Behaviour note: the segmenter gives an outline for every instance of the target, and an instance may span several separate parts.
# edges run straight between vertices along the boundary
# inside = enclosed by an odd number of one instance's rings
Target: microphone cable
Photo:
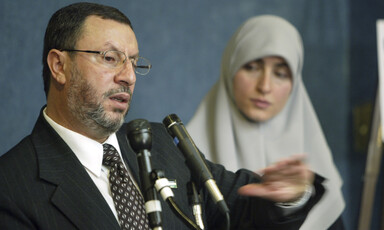
[[[170,185],[170,182],[164,176],[164,172],[161,170],[153,170],[152,175],[152,176],[155,180],[155,186],[156,190],[160,193],[164,201],[168,202],[167,203],[170,207],[173,212],[191,229],[196,230],[204,230],[201,228],[188,217],[183,212],[178,206],[174,199],[173,200],[174,194],[172,190],[169,185]]]
[[[187,185],[189,198],[189,202],[192,207],[193,211],[193,215],[195,216],[195,221],[198,226],[202,229],[204,229],[204,225],[203,221],[202,214],[201,200],[195,184],[193,181],[190,181]]]

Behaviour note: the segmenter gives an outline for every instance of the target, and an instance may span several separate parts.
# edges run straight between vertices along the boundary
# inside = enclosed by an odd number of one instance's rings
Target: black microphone
[[[148,121],[143,119],[137,119],[128,123],[127,130],[127,136],[131,146],[135,152],[136,152],[140,170],[140,179],[142,183],[142,187],[143,189],[142,193],[146,202],[145,203],[145,208],[148,215],[149,220],[149,224],[152,229],[162,229],[161,214],[161,206],[160,202],[157,197],[157,193],[154,186],[154,182],[151,176],[152,168],[151,161],[150,159],[151,155],[150,151],[152,147],[152,133],[150,125]]]
[[[186,163],[190,170],[193,178],[200,189],[202,184],[204,184],[210,194],[212,199],[218,206],[220,211],[224,214],[228,214],[229,210],[223,196],[218,188],[214,179],[205,161],[200,152],[197,148],[192,139],[185,128],[183,124],[176,114],[171,114],[163,119],[163,123],[167,128],[167,129],[170,134],[174,139],[175,143],[181,151],[186,159]]]

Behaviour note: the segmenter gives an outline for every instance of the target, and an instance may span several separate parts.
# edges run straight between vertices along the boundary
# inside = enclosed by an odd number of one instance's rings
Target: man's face
[[[107,136],[118,130],[123,122],[128,110],[134,88],[136,77],[131,62],[127,60],[122,67],[112,68],[102,65],[99,60],[103,58],[103,55],[87,53],[76,52],[74,56],[72,64],[68,71],[70,77],[67,89],[67,103],[70,116],[75,118],[80,123],[82,127],[90,130],[94,136]],[[112,20],[105,20],[95,16],[91,16],[85,20],[83,32],[76,46],[77,50],[89,50],[98,51],[117,50],[125,53],[127,57],[134,57],[138,55],[138,45],[133,31],[129,26]]]

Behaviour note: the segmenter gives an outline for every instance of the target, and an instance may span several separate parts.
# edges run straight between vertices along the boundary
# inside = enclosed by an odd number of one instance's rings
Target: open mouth
[[[129,105],[130,95],[127,93],[118,93],[110,96],[109,99],[113,102],[112,105],[114,108],[115,109],[121,110],[125,110],[128,106]]]
[[[124,103],[128,102],[128,98],[127,97],[117,96],[113,96],[109,98],[112,100],[114,100],[119,102]]]

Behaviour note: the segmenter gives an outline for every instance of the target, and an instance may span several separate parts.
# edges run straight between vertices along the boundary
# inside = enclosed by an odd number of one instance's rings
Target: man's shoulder
[[[7,180],[10,176],[15,179],[20,176],[30,174],[36,172],[37,162],[34,146],[29,135],[23,139],[16,145],[4,154],[0,156],[0,176],[1,180],[3,179]]]
[[[3,162],[8,162],[13,160],[17,160],[17,158],[22,156],[23,153],[33,150],[33,145],[30,136],[26,136],[17,144],[5,153],[4,154],[0,156],[0,169],[3,165],[2,166]]]

